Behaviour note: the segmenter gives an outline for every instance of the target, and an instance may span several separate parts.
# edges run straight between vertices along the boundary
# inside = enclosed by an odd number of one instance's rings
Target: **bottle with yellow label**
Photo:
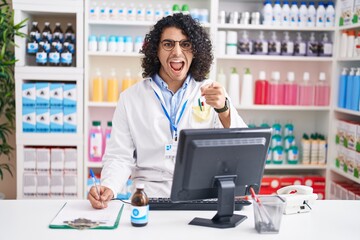
[[[111,69],[111,73],[110,76],[107,81],[107,101],[110,102],[116,102],[118,101],[119,93],[118,78],[117,80],[115,69]]]
[[[133,82],[130,69],[126,69],[125,75],[123,79],[122,80],[122,86],[121,90],[122,92],[124,91],[133,84]]]
[[[93,83],[92,94],[92,101],[97,102],[101,102],[104,100],[103,95],[104,90],[103,85],[103,79],[101,73],[101,71],[97,68],[96,67],[96,72],[92,82]]]

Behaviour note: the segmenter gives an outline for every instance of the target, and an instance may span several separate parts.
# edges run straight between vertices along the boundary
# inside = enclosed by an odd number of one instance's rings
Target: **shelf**
[[[45,146],[68,146],[83,145],[83,138],[82,134],[76,133],[17,133],[16,137],[17,139],[17,143],[20,144],[24,145]]]
[[[344,62],[359,61],[360,61],[360,57],[354,57],[350,58],[346,57],[347,58],[338,58],[337,61]]]
[[[341,26],[338,28],[341,32],[343,30],[347,30],[351,29],[360,28],[360,23],[356,23],[356,24],[347,25],[345,26]]]
[[[88,161],[86,164],[87,168],[102,168],[102,162],[92,162]]]
[[[298,165],[284,164],[279,165],[273,164],[269,164],[265,166],[266,171],[267,170],[324,170],[326,169],[326,165],[310,165],[296,164]]]
[[[107,56],[120,57],[132,57],[137,58],[145,56],[143,55],[145,54],[138,53],[132,52],[134,53],[130,53],[112,52],[88,52],[87,54],[90,56],[109,57]]]
[[[101,107],[106,108],[115,108],[117,106],[117,102],[88,102],[88,107],[98,107],[103,108]]]
[[[30,66],[26,66],[22,67],[15,67],[15,71],[16,73],[29,74],[46,74],[50,73],[56,75],[60,75],[58,74],[65,75],[82,75],[85,73],[84,72],[83,68],[69,67],[48,67]]]
[[[333,61],[334,57],[313,57],[293,56],[281,56],[275,55],[277,56],[267,55],[220,55],[222,56],[217,56],[216,59],[221,60],[244,60],[265,61],[295,61],[316,62],[329,62]]]
[[[337,108],[336,107],[335,111],[341,113],[343,113],[355,116],[360,116],[360,111],[348,110],[349,109]]]
[[[154,21],[129,21],[111,20],[90,20],[88,21],[89,25],[100,25],[98,26],[104,25],[108,25],[125,26],[144,27],[151,27],[155,25],[157,23]],[[210,23],[202,23],[201,25],[206,28],[208,28],[211,26]]]
[[[269,31],[273,30],[290,31],[319,31],[323,32],[326,31],[331,32],[335,30],[335,27],[322,28],[316,27],[293,27],[275,26],[255,25],[251,25],[231,24],[217,24],[217,28],[220,29],[229,29],[248,30],[267,30]]]
[[[360,179],[358,178],[353,177],[355,176],[350,176],[350,175],[337,168],[333,166],[331,167],[331,171],[332,171],[342,176],[355,182],[359,184],[360,184]]]
[[[255,105],[251,106],[239,106],[235,108],[238,110],[267,110],[272,111],[272,110],[291,111],[329,111],[330,109],[330,107],[326,106],[325,107],[313,106],[293,106],[275,105]]]

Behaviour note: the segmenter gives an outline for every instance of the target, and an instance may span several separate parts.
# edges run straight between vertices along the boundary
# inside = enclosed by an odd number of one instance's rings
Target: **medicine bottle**
[[[148,198],[145,192],[144,191],[144,184],[138,184],[140,183],[136,184],[136,190],[133,195],[131,199],[131,224],[136,227],[139,227],[146,226],[148,222],[149,207],[148,202]]]

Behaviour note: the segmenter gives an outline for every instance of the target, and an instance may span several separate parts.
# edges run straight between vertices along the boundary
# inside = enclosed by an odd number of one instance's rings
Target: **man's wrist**
[[[228,98],[225,98],[225,100],[224,107],[219,109],[215,108],[214,109],[217,113],[221,113],[226,112],[229,108],[229,102]]]

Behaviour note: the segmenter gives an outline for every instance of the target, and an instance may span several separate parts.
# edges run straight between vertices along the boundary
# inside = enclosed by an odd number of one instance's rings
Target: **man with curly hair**
[[[103,158],[103,168],[101,174],[100,197],[94,187],[91,188],[88,198],[94,208],[102,208],[107,206],[108,202],[125,186],[130,174],[135,183],[144,183],[148,197],[170,197],[175,158],[177,143],[177,138],[181,129],[192,128],[215,128],[246,127],[246,125],[238,114],[227,95],[224,89],[219,83],[206,79],[209,72],[213,59],[211,42],[207,33],[191,16],[179,13],[161,19],[146,36],[142,50],[145,56],[142,60],[143,74],[144,80],[122,92],[112,122],[112,133]]]

